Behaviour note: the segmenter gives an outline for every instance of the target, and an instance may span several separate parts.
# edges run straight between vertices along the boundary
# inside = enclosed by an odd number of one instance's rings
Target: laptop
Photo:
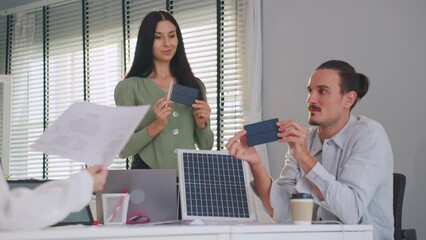
[[[96,194],[96,204],[97,220],[103,224],[102,200],[101,193],[121,193],[127,190],[130,195],[127,217],[127,223],[138,223],[137,221],[133,222],[128,222],[134,219],[146,219],[142,223],[153,224],[178,220],[178,200],[176,180],[176,169],[131,169],[129,170],[109,170],[106,182],[103,191]]]
[[[94,220],[93,217],[91,210],[89,205],[88,205],[80,211],[71,213],[63,220],[60,222],[52,226],[76,225],[77,224],[88,225],[92,225]],[[43,180],[29,179],[27,180],[9,180],[7,181],[10,189],[18,188],[20,187],[32,189],[50,180]]]

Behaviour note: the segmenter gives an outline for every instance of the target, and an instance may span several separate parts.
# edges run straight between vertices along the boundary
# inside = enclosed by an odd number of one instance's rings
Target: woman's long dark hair
[[[176,28],[178,43],[175,55],[173,57],[170,62],[170,70],[172,74],[176,79],[178,84],[198,89],[200,90],[199,99],[204,99],[201,86],[198,83],[192,71],[186,56],[184,45],[180,28],[174,17],[169,13],[165,11],[153,11],[144,17],[139,29],[134,58],[130,71],[127,74],[126,78],[135,76],[146,77],[152,73],[154,67],[153,60],[153,45],[156,27],[158,23],[163,20],[170,21]]]

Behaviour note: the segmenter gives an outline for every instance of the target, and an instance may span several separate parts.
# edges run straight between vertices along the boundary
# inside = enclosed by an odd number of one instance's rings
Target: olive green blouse
[[[173,112],[168,116],[168,126],[156,136],[152,138],[147,134],[147,126],[154,121],[156,117],[152,109],[152,107],[159,98],[163,97],[166,93],[162,90],[150,78],[130,77],[119,82],[115,89],[114,97],[117,106],[126,106],[151,105],[150,109],[129,140],[120,153],[120,158],[125,158],[139,154],[143,161],[152,168],[171,169],[177,169],[177,158],[176,149],[196,149],[196,145],[199,149],[208,150],[212,149],[214,136],[210,126],[210,121],[208,121],[204,129],[197,129],[193,114],[193,108],[182,104],[172,103]],[[202,89],[203,94],[205,97],[205,89]]]

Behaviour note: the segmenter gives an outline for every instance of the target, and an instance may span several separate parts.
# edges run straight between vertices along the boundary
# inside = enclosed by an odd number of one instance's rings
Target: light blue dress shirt
[[[369,224],[373,225],[375,240],[393,240],[394,223],[393,216],[393,156],[391,146],[384,128],[377,122],[364,116],[358,117],[352,115],[343,129],[330,139],[326,139],[322,144],[316,127],[308,128],[307,145],[310,153],[319,161],[306,176],[289,151],[285,157],[285,165],[279,178],[273,182],[270,195],[271,204],[274,209],[274,219],[278,222],[287,222],[291,220],[290,197],[293,192],[303,192],[313,194],[315,203],[314,220],[336,220],[346,224]],[[308,180],[317,186],[325,199],[321,202],[314,192]]]

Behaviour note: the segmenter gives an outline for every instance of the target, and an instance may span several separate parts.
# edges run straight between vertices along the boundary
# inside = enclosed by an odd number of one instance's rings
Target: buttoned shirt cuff
[[[314,167],[300,180],[296,186],[297,192],[303,192],[310,193],[314,198],[314,202],[323,207],[329,210],[329,207],[326,201],[321,201],[318,197],[314,191],[312,186],[309,181],[318,187],[324,198],[326,200],[326,195],[329,185],[330,181],[333,181],[333,177],[328,172],[320,163],[316,163]]]

